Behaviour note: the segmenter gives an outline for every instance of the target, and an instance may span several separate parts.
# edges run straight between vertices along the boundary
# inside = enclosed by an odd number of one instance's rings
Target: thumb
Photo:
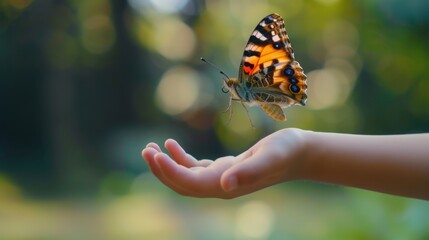
[[[269,168],[272,167],[268,160],[260,154],[256,153],[256,154],[246,159],[240,161],[222,174],[220,181],[222,189],[227,192],[232,191],[242,186],[248,186],[258,182],[262,179],[266,177],[267,173],[271,171]]]

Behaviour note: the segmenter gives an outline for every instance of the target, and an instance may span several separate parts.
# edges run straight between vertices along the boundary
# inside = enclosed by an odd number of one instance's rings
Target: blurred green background
[[[141,149],[151,140],[161,144],[168,137],[176,138],[196,158],[215,158],[228,154],[238,154],[261,138],[280,128],[293,127],[315,130],[365,134],[395,134],[429,132],[429,2],[425,0],[401,1],[397,0],[361,1],[329,0],[261,1],[192,0],[64,1],[0,0],[0,239],[429,239],[429,202],[409,199],[343,187],[306,182],[286,183],[235,200],[196,199],[179,196],[158,182],[150,172],[140,156]],[[233,104],[233,119],[228,125],[228,114],[222,112],[228,105],[229,95],[221,93],[222,79],[218,72],[198,59],[203,56],[220,66],[231,78],[236,76],[244,46],[258,21],[275,11],[284,17],[295,55],[308,76],[308,106],[286,109],[287,123],[275,123],[258,108],[251,108],[250,113],[255,129],[251,127],[246,113],[239,104]]]

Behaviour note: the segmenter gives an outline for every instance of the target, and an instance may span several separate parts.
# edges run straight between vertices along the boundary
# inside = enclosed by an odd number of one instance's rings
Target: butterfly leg
[[[223,111],[223,113],[225,113],[229,111],[229,115],[227,124],[228,126],[230,122],[232,117],[232,99],[233,101],[232,95],[229,100],[229,104],[226,110]]]
[[[246,113],[247,115],[252,128],[255,129],[255,126],[254,126],[248,110],[244,104],[243,101],[240,101],[241,104],[246,111]]]
[[[231,108],[233,98],[232,100],[232,95],[229,100],[229,103],[227,109],[222,112],[225,113],[228,111],[232,111],[232,106]]]
[[[230,122],[232,118],[232,103],[233,99],[235,101],[240,101],[240,103],[246,111],[246,113],[249,119],[250,123],[253,129],[254,128],[255,128],[252,121],[248,110],[241,99],[236,99],[232,98],[232,96],[231,95],[228,108],[223,112],[227,112],[229,109],[229,116],[227,125],[229,125]]]

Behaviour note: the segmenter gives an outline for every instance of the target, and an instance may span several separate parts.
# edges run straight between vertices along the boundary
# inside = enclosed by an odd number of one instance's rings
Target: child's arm
[[[220,158],[215,161],[207,160],[198,161],[184,151],[175,140],[167,140],[165,145],[172,157],[162,152],[156,144],[151,143],[143,150],[142,155],[148,163],[153,173],[165,184],[177,192],[184,195],[198,197],[232,198],[253,192],[271,185],[287,181],[299,179],[305,179],[367,189],[381,192],[429,200],[429,134],[400,135],[390,136],[364,136],[358,135],[314,132],[297,129],[284,129],[269,135],[238,156],[228,156]]]
[[[311,132],[307,131],[303,133],[307,142],[306,167],[301,178],[324,182],[367,189],[387,193],[418,198],[429,199],[429,134],[371,136],[344,134]]]

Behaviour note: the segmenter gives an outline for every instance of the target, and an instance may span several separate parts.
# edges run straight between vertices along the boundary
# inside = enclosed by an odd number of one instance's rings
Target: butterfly
[[[231,93],[230,106],[233,99],[249,105],[259,105],[266,114],[277,121],[286,121],[286,117],[282,109],[296,104],[305,106],[307,98],[306,90],[307,88],[306,77],[301,66],[295,59],[293,50],[285,28],[284,21],[280,15],[273,13],[262,19],[253,31],[246,45],[240,65],[238,78],[230,78],[221,71],[227,78],[224,83],[226,91]]]

